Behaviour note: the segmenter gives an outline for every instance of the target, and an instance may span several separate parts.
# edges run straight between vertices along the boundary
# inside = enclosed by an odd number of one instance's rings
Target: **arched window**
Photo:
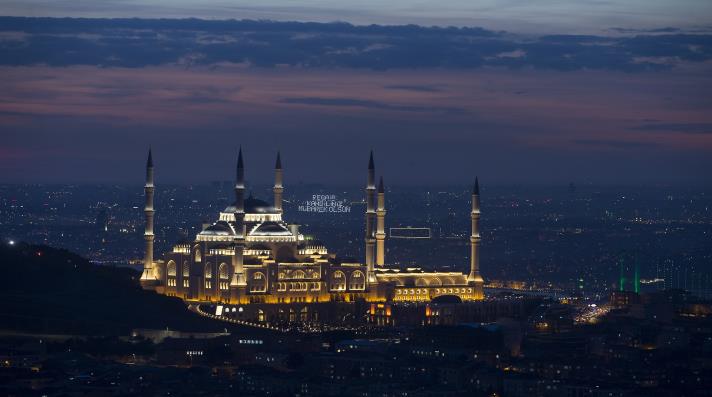
[[[307,307],[303,307],[300,312],[300,321],[302,322],[306,322],[308,319],[308,309]]]
[[[225,263],[221,263],[218,268],[219,286],[220,290],[228,290],[229,288],[229,281],[228,283],[229,275],[229,266]]]
[[[305,278],[305,274],[304,271],[300,270],[298,270],[293,273],[293,277],[297,279],[303,279]]]
[[[365,277],[363,272],[359,270],[355,270],[351,275],[349,285],[349,289],[352,290],[364,290],[365,288]]]
[[[344,291],[346,288],[346,279],[345,275],[342,271],[338,270],[333,273],[332,272],[331,285],[331,289],[337,291]]]
[[[229,268],[227,264],[225,263],[221,263],[219,267],[219,278],[223,280],[228,279],[229,279]]]
[[[195,245],[194,260],[196,262],[201,262],[202,260],[201,252],[197,245],[196,247]]]
[[[171,260],[170,259],[167,265],[167,275],[170,277],[175,277],[177,274],[177,267],[175,261]]]
[[[428,286],[428,282],[426,279],[421,277],[422,278],[417,278],[415,281],[415,286],[418,287]]]
[[[188,261],[187,261],[183,263],[182,274],[185,279],[186,278],[190,276],[190,265]]]
[[[250,284],[250,292],[265,292],[267,289],[267,281],[265,275],[261,272],[255,272],[252,276],[252,280]]]
[[[265,322],[265,314],[263,310],[262,309],[258,309],[258,322]]]
[[[212,287],[212,277],[213,273],[211,264],[210,263],[206,263],[204,267],[204,269],[205,289],[211,289]]]
[[[166,269],[167,280],[166,282],[168,287],[175,287],[176,285],[176,272],[177,274],[176,264],[173,260],[169,260],[167,264]]]

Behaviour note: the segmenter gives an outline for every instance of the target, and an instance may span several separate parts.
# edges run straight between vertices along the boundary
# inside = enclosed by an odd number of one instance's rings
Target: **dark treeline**
[[[222,332],[225,325],[201,317],[187,310],[181,300],[160,295],[141,289],[139,282],[140,274],[134,269],[98,266],[69,251],[34,245],[0,246],[0,269],[6,282],[0,292],[0,323],[4,329],[26,332],[49,333],[65,333],[85,335],[126,335],[134,328],[168,329],[187,331]]]

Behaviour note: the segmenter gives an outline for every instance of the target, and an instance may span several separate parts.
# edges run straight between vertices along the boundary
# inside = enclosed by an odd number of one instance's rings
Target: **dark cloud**
[[[645,124],[633,127],[631,129],[644,131],[667,132],[699,134],[712,134],[712,123],[656,123],[654,124]]]
[[[387,89],[397,90],[401,90],[417,92],[440,92],[443,90],[438,87],[430,85],[388,85],[383,87]]]
[[[373,109],[414,112],[430,112],[453,113],[464,113],[466,109],[455,107],[429,106],[405,105],[392,104],[379,101],[368,100],[353,98],[333,98],[311,97],[292,97],[280,99],[280,102],[284,103],[293,104],[323,106],[346,107],[355,107]]]
[[[587,69],[634,71],[663,69],[676,66],[670,60],[697,62],[712,60],[712,35],[698,34],[684,34],[668,29],[629,37],[603,37],[587,35],[550,35],[532,39],[478,28],[428,27],[414,25],[392,26],[356,26],[345,23],[312,23],[235,20],[212,21],[193,19],[93,19],[0,17],[0,46],[0,65],[26,65],[45,64],[53,66],[85,65],[135,67],[170,64],[190,66],[236,63],[265,67],[285,65],[304,67],[361,68],[380,70],[399,68],[430,68],[467,69],[485,66],[524,67],[565,71]],[[427,90],[413,86],[393,89]]]
[[[649,29],[641,29],[627,28],[615,27],[610,29],[611,31],[623,34],[627,34],[654,33],[677,33],[681,31],[681,29],[673,27],[668,27]]]
[[[38,114],[34,112],[28,111],[10,111],[0,110],[0,118],[10,117],[32,119],[38,120],[59,121],[70,119],[76,116],[72,114],[55,113],[49,114]]]
[[[671,35],[659,35],[649,36],[641,35],[630,38],[621,39],[619,43],[620,48],[628,52],[633,56],[640,57],[658,57],[675,58],[687,61],[700,62],[712,59],[712,35],[690,34],[675,34]]]
[[[631,149],[649,147],[658,146],[654,143],[650,142],[628,141],[609,140],[587,139],[578,139],[573,141],[575,144],[587,146],[607,148],[618,149]]]

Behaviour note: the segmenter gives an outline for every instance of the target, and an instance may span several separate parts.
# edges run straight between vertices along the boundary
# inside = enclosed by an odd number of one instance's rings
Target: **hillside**
[[[125,335],[135,328],[171,329],[185,331],[223,331],[225,325],[201,317],[188,311],[181,300],[142,290],[138,281],[140,274],[133,269],[97,266],[69,251],[43,246],[19,244],[15,246],[3,245],[0,249],[0,271],[5,282],[0,290],[0,328],[24,332],[119,335]]]

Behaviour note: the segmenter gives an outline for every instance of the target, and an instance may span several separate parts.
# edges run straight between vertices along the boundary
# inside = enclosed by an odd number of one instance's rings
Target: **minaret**
[[[236,170],[235,199],[235,227],[236,235],[234,241],[234,255],[232,259],[233,271],[233,276],[231,282],[231,286],[246,286],[246,281],[244,275],[244,264],[245,228],[244,219],[245,215],[244,208],[244,196],[245,184],[243,159],[241,147],[239,148]]]
[[[275,181],[273,189],[274,195],[274,206],[277,211],[283,212],[282,206],[283,186],[283,172],[282,168],[280,152],[278,152],[276,161],[275,170]]]
[[[470,272],[467,278],[468,284],[471,285],[480,286],[476,290],[476,295],[481,297],[483,280],[480,274],[479,261],[479,244],[481,240],[479,229],[480,207],[479,188],[478,179],[476,178],[472,193],[471,226],[471,230],[470,245],[471,249],[470,258]]]
[[[367,266],[368,276],[369,280],[375,281],[375,277],[373,277],[374,261],[374,248],[375,242],[374,235],[375,201],[376,186],[375,185],[375,169],[373,155],[373,151],[371,151],[368,167],[368,175],[366,191],[366,201],[367,205],[366,212],[365,241],[366,245],[365,260]]]
[[[145,206],[144,211],[146,220],[144,236],[145,244],[144,269],[141,278],[142,284],[151,284],[157,281],[154,269],[153,256],[154,242],[154,169],[151,150],[149,147],[148,157],[146,167],[146,180],[144,189],[145,195]]]
[[[377,228],[375,236],[376,238],[376,266],[384,266],[385,262],[385,226],[384,224],[386,211],[385,208],[385,191],[383,181],[383,177],[381,177],[379,183],[377,198],[377,208],[376,212],[377,216]]]
[[[235,204],[236,210],[236,214],[241,214],[244,219],[244,192],[245,188],[244,173],[244,168],[242,151],[240,146],[236,169],[236,178],[235,191],[236,199]]]

